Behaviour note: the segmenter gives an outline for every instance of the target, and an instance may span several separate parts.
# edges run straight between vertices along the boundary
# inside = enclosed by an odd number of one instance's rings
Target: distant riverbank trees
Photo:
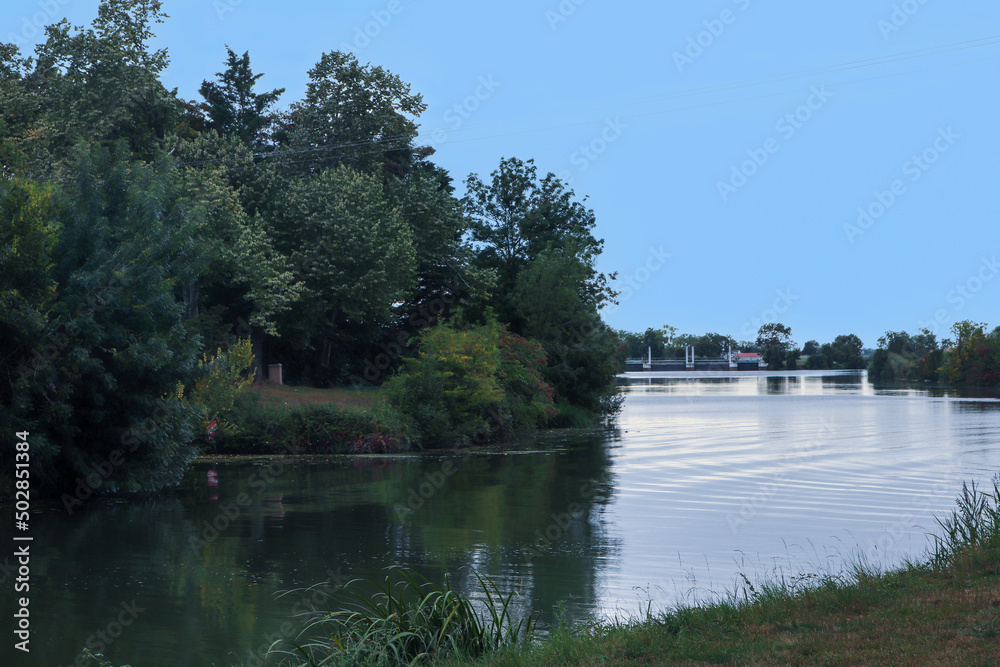
[[[678,334],[676,327],[666,326],[659,329],[648,328],[644,333],[617,331],[620,347],[618,356],[620,367],[624,368],[625,358],[644,358],[651,353],[654,358],[683,359],[687,346],[693,346],[696,358],[715,359],[724,357],[727,352],[756,352],[762,354],[769,370],[822,369],[865,369],[868,362],[862,352],[863,342],[854,334],[837,336],[833,342],[820,345],[816,340],[810,340],[800,350],[791,339],[791,328],[781,323],[768,323],[760,327],[757,338],[752,341],[738,341],[733,337],[717,333],[709,333],[702,335]]]
[[[950,331],[951,337],[939,341],[935,333],[925,328],[913,334],[902,331],[887,331],[878,341],[878,348],[867,358],[861,339],[853,334],[839,335],[832,342],[821,344],[815,340],[808,340],[800,350],[791,340],[791,329],[779,322],[761,326],[756,340],[738,342],[727,336],[712,333],[701,336],[678,334],[674,327],[651,328],[642,333],[618,331],[620,368],[624,370],[625,358],[645,358],[651,349],[653,358],[684,358],[684,345],[695,345],[696,356],[702,358],[719,358],[719,345],[732,345],[733,351],[758,352],[763,354],[769,370],[788,370],[867,369],[869,381],[882,382],[897,380],[944,383],[958,386],[1000,388],[1000,325],[989,331],[987,324],[965,320],[954,323]]]
[[[801,352],[807,357],[805,365],[808,369],[865,369],[868,363],[862,352],[863,344],[859,337],[853,334],[837,336],[833,342],[820,345],[815,341],[808,341]]]
[[[797,350],[793,356],[789,354],[794,347],[791,337],[791,328],[780,323],[766,323],[759,328],[756,343],[757,347],[761,352],[769,370],[780,370],[790,365],[794,369],[798,356]]]
[[[325,52],[311,70],[304,98],[280,108],[283,88],[262,88],[248,55],[226,49],[222,72],[200,84],[201,101],[184,99],[161,83],[169,52],[150,48],[154,26],[167,18],[157,0],[103,0],[92,26],[77,29],[64,20],[48,28],[46,40],[28,57],[10,43],[0,47],[0,428],[31,433],[33,481],[49,491],[88,481],[91,491],[147,492],[177,484],[190,458],[208,445],[208,423],[222,424],[235,401],[225,390],[265,376],[270,363],[282,363],[286,381],[319,385],[381,385],[406,366],[392,393],[403,412],[420,404],[448,415],[447,429],[435,434],[426,427],[423,442],[465,441],[482,431],[480,408],[497,405],[502,427],[488,431],[499,436],[521,427],[591,422],[615,411],[616,337],[599,315],[616,297],[611,277],[594,269],[604,242],[594,236],[595,216],[556,176],[540,174],[532,161],[505,157],[488,179],[469,176],[464,199],[457,196],[452,177],[417,139],[423,99],[395,74],[337,51]],[[473,368],[481,402],[465,406],[453,392],[461,373]],[[470,363],[465,353],[481,349],[483,358]]]
[[[1000,326],[988,332],[986,324],[965,320],[954,323],[951,329],[952,337],[939,341],[934,333],[925,328],[913,335],[903,332],[888,331],[879,341],[879,347],[872,356],[869,367],[869,379],[873,381],[907,380],[931,382],[943,382],[955,385],[992,388],[1000,387]]]
[[[653,358],[683,359],[687,346],[693,346],[696,356],[702,358],[721,358],[731,350],[756,351],[754,343],[739,342],[730,336],[712,332],[701,335],[687,334],[677,334],[677,328],[667,325],[659,329],[648,328],[643,334],[621,330],[616,333],[622,346],[620,357],[623,363],[625,358],[644,358],[651,352]]]

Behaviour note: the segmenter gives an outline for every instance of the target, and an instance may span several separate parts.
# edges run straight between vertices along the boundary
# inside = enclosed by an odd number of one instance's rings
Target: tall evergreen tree
[[[267,113],[286,89],[281,88],[261,93],[254,93],[254,87],[263,74],[253,74],[250,64],[249,51],[238,57],[227,45],[226,71],[217,73],[217,82],[203,81],[198,93],[206,100],[201,106],[209,120],[209,127],[222,136],[229,135],[237,137],[243,143],[252,147],[259,146],[266,130],[272,121]]]

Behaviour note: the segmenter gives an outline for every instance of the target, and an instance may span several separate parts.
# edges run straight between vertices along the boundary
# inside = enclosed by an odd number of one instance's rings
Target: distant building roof
[[[734,357],[738,359],[758,359],[762,356],[758,353],[735,353]]]

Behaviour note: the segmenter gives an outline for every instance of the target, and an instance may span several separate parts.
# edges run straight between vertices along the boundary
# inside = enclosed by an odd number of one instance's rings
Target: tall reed
[[[1000,571],[1000,474],[992,480],[992,491],[978,489],[975,483],[963,483],[962,491],[956,501],[957,507],[948,516],[936,520],[944,534],[933,536],[935,544],[931,553],[931,564],[939,568],[966,565],[992,573]]]
[[[502,647],[528,642],[533,635],[534,617],[530,615],[515,622],[511,612],[513,592],[504,596],[494,583],[474,572],[485,597],[485,609],[480,613],[471,599],[453,590],[447,576],[443,587],[435,585],[419,574],[402,568],[392,568],[398,577],[395,583],[391,572],[381,584],[359,580],[349,581],[344,590],[348,598],[343,610],[320,615],[309,622],[299,637],[302,643],[293,643],[295,651],[273,646],[272,654],[283,657],[283,664],[298,667],[316,667],[332,665],[369,665],[389,667],[420,664],[444,655],[480,656]]]

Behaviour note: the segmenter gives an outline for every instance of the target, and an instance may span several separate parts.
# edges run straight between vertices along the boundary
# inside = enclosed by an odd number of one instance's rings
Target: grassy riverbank
[[[267,384],[248,388],[238,399],[228,420],[220,426],[215,445],[221,454],[280,454],[383,453],[410,449],[410,429],[402,415],[391,407],[380,389],[323,389]]]
[[[336,387],[330,388],[321,388],[263,383],[247,388],[247,394],[256,398],[263,406],[289,406],[330,405],[348,409],[368,409],[385,397],[382,389],[378,387],[366,387],[357,389]]]
[[[635,621],[602,623],[578,630],[556,629],[541,641],[523,642],[504,640],[483,656],[479,645],[467,640],[479,638],[456,624],[446,630],[438,630],[448,610],[440,610],[441,594],[434,595],[433,614],[414,599],[408,605],[400,598],[395,608],[352,617],[353,624],[365,628],[407,623],[407,632],[432,638],[424,650],[438,654],[435,660],[422,662],[437,667],[513,667],[627,665],[695,665],[718,664],[751,665],[1000,665],[1000,492],[995,483],[986,494],[972,487],[965,488],[952,515],[942,521],[934,549],[922,560],[885,573],[858,566],[848,575],[805,578],[806,584],[751,585],[717,603],[678,608]],[[338,638],[319,653],[330,662],[288,662],[296,667],[310,667],[314,664],[407,664],[421,649],[400,659],[390,659],[381,642],[367,642],[363,640],[343,647]],[[465,644],[481,655],[475,659],[460,657]],[[347,639],[349,632],[334,629],[328,636]],[[429,626],[419,633],[421,619]],[[442,656],[448,646],[458,647]]]
[[[942,521],[934,550],[923,560],[890,572],[875,572],[859,566],[849,577],[823,577],[801,590],[783,583],[746,589],[726,601],[697,607],[681,608],[636,622],[600,624],[578,632],[555,631],[543,643],[505,649],[477,662],[454,659],[437,662],[442,666],[476,665],[480,666],[689,665],[716,664],[761,665],[1000,665],[1000,492],[995,483],[988,493],[965,487],[953,515]]]
[[[832,580],[811,591],[796,593],[778,587],[755,594],[746,603],[732,602],[682,610],[641,622],[600,625],[578,633],[556,632],[540,645],[506,650],[476,662],[457,659],[437,662],[442,666],[457,667],[461,665],[534,667],[567,665],[692,665],[715,664],[760,665],[1000,665],[1000,581],[996,573],[958,568],[943,571],[916,567],[881,575],[864,575],[851,585]]]

